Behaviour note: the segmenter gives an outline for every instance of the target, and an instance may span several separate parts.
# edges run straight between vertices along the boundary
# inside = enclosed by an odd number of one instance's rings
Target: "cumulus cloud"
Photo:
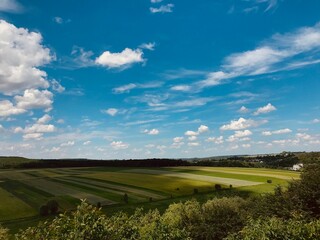
[[[158,135],[159,134],[159,130],[157,129],[150,129],[152,130],[145,129],[143,132],[150,135]]]
[[[209,127],[208,127],[204,125],[200,125],[197,131],[196,132],[194,131],[189,130],[185,132],[185,135],[191,137],[198,136],[198,135],[209,131]]]
[[[243,106],[237,111],[240,113],[244,113],[242,114],[247,113],[250,111],[250,110],[244,106]]]
[[[46,114],[45,115],[37,120],[37,123],[40,124],[45,124],[52,120],[52,117],[50,115]]]
[[[209,142],[212,142],[216,144],[222,144],[224,141],[224,137],[222,136],[218,136],[220,137],[210,137],[206,140]]]
[[[159,3],[163,1],[164,0],[152,0],[149,2],[154,3]]]
[[[34,32],[30,32],[26,29],[22,28],[18,28],[11,24],[3,20],[0,20],[0,67],[1,71],[0,78],[0,93],[11,95],[19,93],[27,89],[34,88],[48,88],[49,84],[46,78],[48,74],[38,68],[50,62],[55,57],[50,54],[50,50],[42,45],[42,37],[40,33]]]
[[[249,130],[246,130],[242,131],[235,131],[234,137],[235,136],[236,138],[240,138],[245,137],[252,135],[252,132]]]
[[[114,149],[116,150],[127,149],[129,146],[130,145],[121,141],[114,141],[110,143],[110,146]]]
[[[19,127],[14,128],[13,131],[15,133],[21,133],[23,134],[23,138],[27,140],[28,139],[35,139],[37,140],[42,139],[44,133],[51,133],[56,131],[56,127],[54,125],[50,124],[47,123],[50,122],[52,118],[47,114],[45,114],[45,115],[37,120],[36,121],[35,123],[31,125],[27,125],[25,128]]]
[[[197,140],[197,136],[192,136],[188,137],[189,142],[190,141],[194,141]]]
[[[182,142],[184,139],[183,137],[175,137],[174,139],[173,137],[173,142],[176,143]]]
[[[106,51],[101,54],[95,61],[96,64],[109,68],[125,68],[135,63],[140,63],[145,61],[145,59],[143,59],[143,53],[141,49],[139,49],[133,50],[129,48],[125,48],[122,52],[112,53],[110,51]]]
[[[24,109],[19,108],[15,106],[8,100],[2,100],[4,101],[0,101],[0,117],[8,117],[8,116],[21,114],[26,112],[26,110]]]
[[[320,119],[314,119],[313,118],[312,123],[320,123]]]
[[[257,109],[258,110],[254,112],[254,115],[264,114],[267,113],[277,110],[276,107],[275,107],[270,103],[269,103],[265,106],[261,107]]]
[[[17,107],[23,109],[44,109],[49,112],[52,108],[53,99],[53,95],[50,91],[46,90],[41,91],[37,89],[27,89],[22,96],[15,96],[14,98],[16,102]]]
[[[291,129],[287,128],[283,129],[282,129],[271,131],[264,131],[263,130],[262,135],[266,136],[270,136],[274,134],[282,134],[291,133],[292,131]]]
[[[198,132],[199,134],[209,131],[209,128],[207,126],[203,125],[202,125],[198,128]]]
[[[60,147],[67,147],[72,146],[76,143],[73,141],[70,141],[62,143],[61,142]]]
[[[244,129],[258,126],[267,122],[267,120],[260,121],[256,121],[251,119],[246,119],[241,117],[237,120],[231,120],[231,122],[220,127],[220,130],[240,130]]]
[[[83,142],[83,145],[87,145],[91,144],[91,141],[87,141]]]
[[[200,146],[200,143],[198,142],[189,142],[188,145],[189,146],[193,147]]]
[[[174,4],[173,4],[169,3],[171,4],[162,5],[159,7],[158,8],[154,7],[150,7],[150,12],[153,13],[170,13],[174,10],[172,10],[174,6]]]

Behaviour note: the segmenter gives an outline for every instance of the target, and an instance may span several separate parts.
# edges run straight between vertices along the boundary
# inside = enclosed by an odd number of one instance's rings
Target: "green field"
[[[282,170],[243,168],[203,167],[138,168],[69,168],[18,170],[0,170],[0,223],[16,231],[17,226],[22,227],[34,224],[42,219],[39,215],[39,208],[49,200],[54,199],[59,203],[61,211],[73,210],[82,198],[93,204],[102,203],[104,212],[111,213],[116,210],[124,210],[140,206],[151,208],[165,206],[172,202],[187,199],[191,197],[211,196],[215,194],[215,184],[219,184],[224,188],[229,190],[232,184],[232,189],[255,194],[270,192],[278,185],[286,186],[289,180],[299,178],[299,173]],[[123,201],[123,197],[126,192],[129,198],[128,205]],[[197,196],[193,195],[195,188],[198,192]],[[266,183],[269,179],[273,183]]]

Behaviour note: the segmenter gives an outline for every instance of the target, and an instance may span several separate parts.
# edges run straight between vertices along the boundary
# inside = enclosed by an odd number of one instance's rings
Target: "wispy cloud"
[[[163,82],[149,82],[147,83],[131,83],[117,87],[112,89],[112,92],[115,94],[129,93],[131,90],[136,89],[149,89],[161,87],[163,84]]]
[[[21,13],[23,11],[23,7],[18,1],[14,0],[1,0],[0,3],[0,11],[14,13]]]
[[[174,10],[172,10],[174,6],[174,4],[173,4],[169,3],[171,4],[162,5],[159,7],[158,8],[154,7],[150,7],[150,12],[153,13],[170,13]]]
[[[312,27],[304,27],[292,32],[283,34],[274,34],[269,40],[265,41],[253,50],[232,54],[226,57],[223,62],[219,71],[208,73],[204,80],[201,80],[190,85],[190,89],[194,91],[199,91],[205,88],[227,83],[230,79],[247,76],[254,76],[288,70],[295,68],[300,68],[310,64],[315,64],[319,63],[320,57],[319,51],[320,47],[320,23],[318,23]],[[184,90],[188,87],[184,86],[181,90]]]

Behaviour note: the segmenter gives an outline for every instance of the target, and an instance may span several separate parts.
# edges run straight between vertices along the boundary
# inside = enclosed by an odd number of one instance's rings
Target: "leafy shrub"
[[[247,226],[241,231],[226,238],[228,240],[254,240],[258,239],[271,240],[280,240],[284,239],[297,240],[311,240],[320,239],[320,220],[316,220],[308,222],[302,220],[298,220],[292,219],[285,221],[279,218],[271,218],[267,220],[258,219],[260,220],[250,220]]]
[[[39,210],[40,217],[41,216],[45,216],[49,215],[49,209],[47,205],[42,205]]]

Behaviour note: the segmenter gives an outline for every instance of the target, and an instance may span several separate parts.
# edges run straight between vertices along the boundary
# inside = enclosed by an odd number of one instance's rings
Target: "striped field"
[[[191,196],[196,188],[199,193],[209,193],[215,191],[215,184],[219,184],[224,188],[232,187],[241,190],[250,191],[254,193],[263,193],[272,191],[276,185],[285,186],[290,179],[299,179],[299,173],[281,170],[242,168],[192,167],[152,168],[73,168],[18,170],[0,170],[0,222],[4,223],[10,221],[38,216],[39,207],[54,198],[58,202],[62,211],[73,209],[79,203],[80,199],[87,199],[90,203],[95,204],[120,206],[127,204],[123,200],[124,193],[128,195],[129,204],[153,202],[184,196]]]

